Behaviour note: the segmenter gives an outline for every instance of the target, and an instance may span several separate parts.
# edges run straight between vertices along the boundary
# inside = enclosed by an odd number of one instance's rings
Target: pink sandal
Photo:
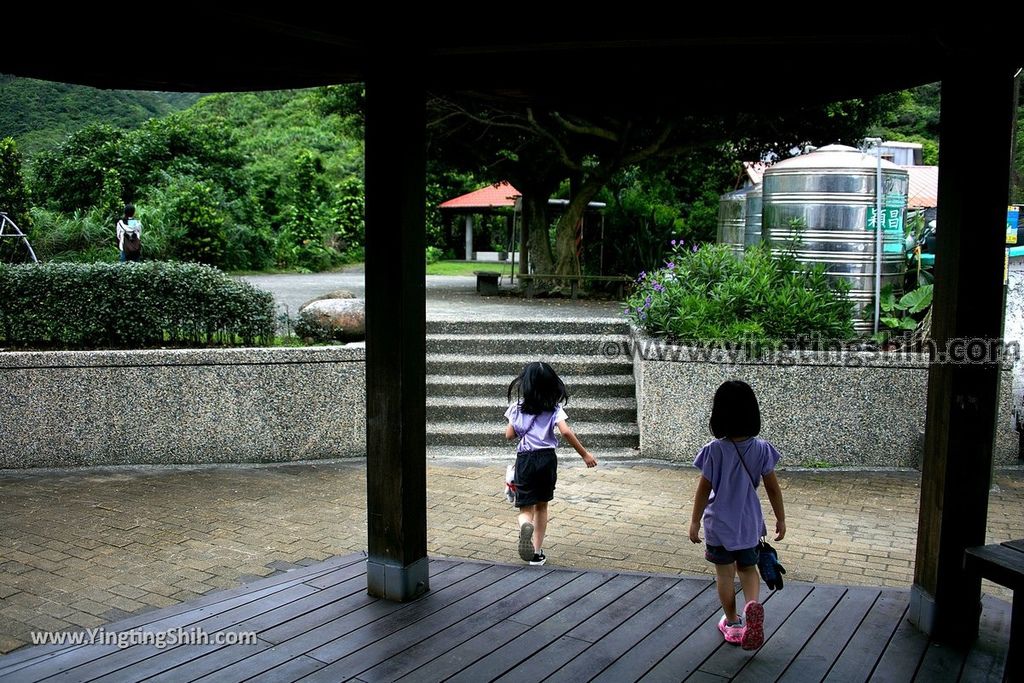
[[[761,647],[764,641],[764,632],[763,628],[764,616],[764,610],[762,605],[756,601],[749,601],[744,608],[744,626],[740,643],[742,648],[746,650],[755,650]]]
[[[740,644],[743,630],[741,625],[732,625],[728,624],[727,617],[723,615],[718,624],[718,628],[723,635],[726,642],[732,644]]]

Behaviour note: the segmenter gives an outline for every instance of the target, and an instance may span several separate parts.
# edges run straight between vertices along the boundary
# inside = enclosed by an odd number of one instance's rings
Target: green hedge
[[[832,282],[821,265],[811,267],[799,263],[788,253],[773,257],[765,246],[749,248],[742,259],[737,259],[727,245],[691,246],[675,241],[664,267],[649,273],[641,273],[634,292],[627,300],[626,316],[649,334],[687,343],[712,340],[726,340],[734,342],[792,342],[804,338],[820,340],[847,340],[853,337],[852,308],[846,281]]]
[[[151,261],[136,263],[65,263],[0,265],[0,344],[12,347],[78,349],[216,345],[256,345],[271,342],[275,329],[275,311],[272,296],[215,268],[197,264]]]

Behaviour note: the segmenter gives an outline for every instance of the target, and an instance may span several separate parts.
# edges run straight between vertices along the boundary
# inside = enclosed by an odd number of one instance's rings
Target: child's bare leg
[[[734,581],[736,573],[736,566],[734,562],[730,564],[716,564],[716,583],[718,594],[726,616],[729,623],[735,623],[739,621],[736,609],[736,605]]]
[[[523,524],[528,522],[532,524],[534,523],[535,509],[534,505],[519,507],[518,524],[521,528]]]
[[[745,567],[737,567],[745,601],[759,601],[760,577],[756,565]]]
[[[539,552],[543,547],[543,541],[545,536],[548,519],[548,502],[540,502],[533,506],[535,509],[533,523],[535,529],[533,539],[534,550]]]
[[[528,505],[519,508],[518,522],[519,526],[518,539],[518,551],[520,558],[524,561],[530,561],[535,553],[533,546],[533,537],[535,529],[533,523],[535,515],[535,505]]]

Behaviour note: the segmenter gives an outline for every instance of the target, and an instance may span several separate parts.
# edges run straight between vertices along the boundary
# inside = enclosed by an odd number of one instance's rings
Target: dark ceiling
[[[300,87],[364,80],[379,69],[385,78],[414,80],[419,70],[428,89],[464,92],[508,100],[609,107],[684,107],[696,111],[735,109],[755,110],[874,94],[939,80],[946,60],[975,60],[978,65],[1015,70],[1024,60],[1024,42],[1006,28],[974,30],[958,24],[953,31],[937,25],[891,24],[900,28],[867,31],[786,29],[697,32],[689,28],[651,29],[649,17],[643,31],[618,26],[593,30],[540,28],[532,31],[514,27],[506,15],[499,24],[475,14],[451,18],[440,11],[417,28],[415,37],[383,23],[345,21],[289,4],[277,9],[235,9],[188,4],[149,5],[160,16],[125,19],[119,10],[91,7],[64,9],[21,7],[17,24],[6,26],[0,51],[0,72],[112,88],[205,92]],[[719,23],[765,25],[737,11],[722,16]],[[38,32],[19,29],[20,24],[43,26]],[[534,22],[551,27],[559,22],[550,20]]]

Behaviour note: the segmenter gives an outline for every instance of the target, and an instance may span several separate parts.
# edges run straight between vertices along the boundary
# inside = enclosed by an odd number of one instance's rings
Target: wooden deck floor
[[[257,631],[256,645],[181,645],[159,649],[152,645],[40,645],[0,657],[0,681],[294,681],[609,681],[928,681],[1000,681],[1008,640],[1009,606],[998,600],[986,600],[981,637],[969,653],[933,645],[906,621],[908,591],[792,584],[766,597],[766,645],[754,654],[724,643],[715,626],[721,611],[712,580],[625,573],[513,566],[440,559],[431,561],[431,593],[414,601],[398,605],[366,596],[364,556],[354,554],[109,625],[107,633],[138,629],[153,632],[200,629],[207,633]]]

